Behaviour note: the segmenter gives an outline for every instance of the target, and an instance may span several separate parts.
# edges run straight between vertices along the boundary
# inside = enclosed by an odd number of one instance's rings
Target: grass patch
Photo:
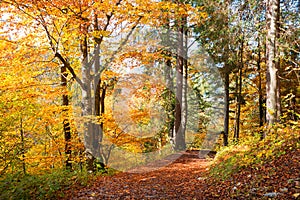
[[[89,174],[85,172],[79,172],[75,171],[71,172],[63,170],[54,170],[48,173],[36,174],[30,174],[24,175],[19,173],[15,174],[8,174],[0,178],[0,199],[18,199],[22,200],[29,199],[56,199],[64,196],[64,191],[74,186],[79,187],[83,187],[88,185],[91,181],[97,177],[93,174]]]

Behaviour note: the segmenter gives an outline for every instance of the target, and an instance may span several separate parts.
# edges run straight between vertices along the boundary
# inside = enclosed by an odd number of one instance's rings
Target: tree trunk
[[[104,113],[105,109],[104,105],[106,85],[103,89],[101,86],[102,82],[101,77],[101,73],[103,70],[101,66],[100,59],[100,48],[101,40],[99,39],[95,39],[94,54],[95,61],[94,68],[94,72],[95,76],[93,81],[94,85],[94,94],[95,92],[94,101],[94,105],[95,109],[94,114],[99,119]],[[98,150],[99,152],[100,153],[96,156],[100,159],[99,163],[102,168],[106,167],[105,166],[104,161],[105,163],[105,156],[103,150],[102,144],[103,136],[103,132],[104,124],[102,120],[99,125],[99,123],[94,124],[95,138],[94,144],[94,148]],[[98,16],[99,15],[95,14],[94,19],[94,29],[98,31],[99,31]],[[110,18],[111,17],[108,17],[108,23]]]
[[[65,148],[66,162],[65,160],[66,169],[71,170],[72,166],[71,159],[71,148],[70,144],[71,140],[71,131],[68,111],[69,113],[68,105],[69,107],[69,101],[67,91],[67,78],[68,74],[67,72],[67,68],[64,63],[61,67],[61,86],[62,86],[65,93],[65,94],[62,95],[62,106],[64,107],[63,110],[63,127],[65,142]]]
[[[281,74],[280,61],[280,55],[279,46],[278,42],[280,37],[280,0],[277,0],[276,3],[278,8],[277,9],[276,22],[275,27],[276,25],[276,31],[275,52],[275,65],[277,70],[277,80],[276,99],[276,107],[277,111],[276,116],[276,121],[279,122],[280,122],[281,112],[282,112],[281,103],[281,93],[280,91],[281,87],[280,80],[279,78]]]
[[[95,76],[93,80],[94,88],[93,87],[94,93],[94,109],[93,116],[97,118],[96,122],[97,121],[98,121],[101,115],[102,108],[101,107],[101,82],[100,66],[100,55],[99,57],[100,51],[100,47],[97,43],[95,46],[95,53],[94,57],[95,59],[94,72]],[[93,129],[94,135],[93,148],[98,150],[99,149],[100,150],[100,143],[102,140],[103,126],[101,127],[99,123],[93,123]],[[100,151],[99,151],[99,154],[93,156],[100,157],[101,155]]]
[[[234,129],[234,141],[237,141],[237,134],[238,118],[238,110],[239,98],[238,94],[239,96],[238,92],[239,94],[239,69],[238,71],[235,75],[235,98],[236,102],[234,103],[236,103],[235,108],[235,114]]]
[[[184,28],[182,24],[182,20],[178,23],[177,44],[177,52],[176,73],[176,94],[175,115],[175,150],[181,150],[185,149],[185,138],[182,125],[182,101],[183,83],[183,79],[184,53],[184,40],[183,38]]]
[[[279,0],[267,0],[267,28],[266,47],[267,55],[266,53],[267,58],[266,62],[267,68],[267,72],[266,76],[267,80],[266,87],[266,105],[267,109],[266,114],[266,119],[269,126],[272,126],[276,121],[279,116],[277,116],[278,112],[278,104],[280,103],[278,97],[279,97],[278,90],[278,82],[277,73],[278,69],[276,67],[276,60],[275,56],[277,55],[276,50],[277,52],[276,35],[277,29],[276,20],[278,19],[277,15],[279,15]]]
[[[91,77],[90,73],[91,69],[91,66],[89,66],[88,59],[88,51],[87,36],[86,36],[82,39],[81,43],[82,61],[82,81],[83,85],[82,90],[82,114],[84,118],[85,116],[84,123],[84,142],[86,154],[87,162],[87,170],[90,171],[94,171],[95,151],[93,147],[94,143],[94,136],[93,125],[90,118],[93,116],[92,110],[92,102]],[[88,30],[82,30],[84,31],[82,32],[86,31]]]
[[[169,50],[169,48],[172,48],[171,33],[171,29],[169,19],[166,24],[164,26],[167,31],[166,36],[167,37],[162,37],[163,42],[167,48],[165,55],[166,56],[164,72],[167,90],[166,98],[165,99],[166,103],[167,121],[166,123],[168,135],[171,144],[174,148],[175,140],[174,142],[175,137],[174,132],[174,116],[175,112],[174,93],[174,87],[173,80],[174,80],[172,68],[172,63],[171,59],[172,55],[172,51]]]
[[[187,97],[188,87],[188,63],[187,56],[188,40],[187,33],[188,35],[187,24],[187,19],[185,16],[182,21],[183,23],[184,28],[183,30],[184,34],[183,39],[184,37],[183,46],[183,52],[184,50],[182,57],[183,55],[183,78],[182,101],[182,130],[184,141],[185,139],[186,129],[187,125],[188,111],[188,101]],[[184,148],[186,148],[186,145],[184,145]]]
[[[229,128],[229,85],[230,81],[229,80],[229,75],[230,73],[227,69],[224,74],[224,82],[225,96],[224,100],[225,104],[224,109],[225,116],[224,117],[224,125],[223,138],[223,142],[224,146],[228,146],[228,142]],[[225,66],[224,68],[226,69],[229,67]]]
[[[107,156],[105,156],[103,151],[102,150],[102,145],[103,133],[104,125],[103,121],[100,122],[100,126],[98,142],[100,146],[100,153],[99,157],[100,159],[99,163],[102,169],[106,168],[105,167],[105,163],[104,165],[105,159],[107,163],[109,157],[107,157],[107,159],[104,158]],[[106,84],[103,84],[101,88],[100,105],[100,113],[99,117],[102,117],[104,115],[105,111],[105,103],[106,91],[107,87]],[[108,153],[110,152],[105,152]]]
[[[264,112],[263,101],[262,84],[261,66],[261,58],[260,43],[260,39],[258,36],[258,59],[257,63],[258,77],[258,86],[259,100],[258,98],[259,104],[259,127],[262,127],[264,122]],[[264,137],[263,132],[264,131],[260,130],[260,135],[262,140]]]
[[[173,92],[174,90],[173,80],[172,69],[172,63],[170,58],[167,58],[165,70],[165,77],[167,89],[167,98],[166,96],[167,105],[166,110],[168,114],[167,117],[167,125],[168,135],[170,139],[171,143],[175,144],[174,143],[174,136],[175,138],[174,131],[174,107],[175,109]],[[166,56],[170,57],[171,56],[171,52],[169,55]]]
[[[240,124],[240,115],[241,111],[242,95],[242,81],[243,59],[243,48],[244,42],[242,39],[241,43],[240,56],[240,64],[238,78],[239,78],[237,86],[238,90],[237,97],[237,109],[236,114],[234,138],[237,142],[239,140]]]
[[[22,159],[21,157],[22,166],[23,174],[26,175],[26,170],[25,155],[25,144],[24,135],[23,124],[22,117],[20,117],[20,130],[21,146],[21,153]]]

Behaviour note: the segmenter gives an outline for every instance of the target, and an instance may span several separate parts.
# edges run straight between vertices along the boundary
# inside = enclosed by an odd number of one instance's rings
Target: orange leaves
[[[142,66],[146,70],[153,74],[155,64],[163,58],[156,38],[146,39],[139,32],[135,34],[131,32],[134,28],[138,29],[140,25],[156,28],[165,23],[172,16],[174,21],[178,17],[192,14],[195,10],[192,6],[181,4],[180,5],[167,1],[162,2],[135,0],[113,0],[93,1],[89,0],[77,1],[68,0],[64,1],[58,0],[46,1],[19,0],[1,2],[0,17],[5,20],[0,22],[0,81],[0,96],[1,130],[5,128],[7,132],[0,139],[8,150],[12,145],[4,141],[14,141],[17,146],[21,148],[18,139],[14,138],[15,130],[18,130],[20,117],[24,122],[24,132],[27,137],[24,146],[28,163],[36,163],[44,157],[45,163],[56,157],[60,162],[64,152],[63,123],[68,116],[71,126],[71,130],[75,135],[82,132],[82,122],[89,119],[97,124],[104,123],[104,129],[109,139],[136,152],[144,151],[142,146],[143,140],[131,136],[151,124],[152,118],[161,119],[160,113],[154,111],[160,108],[160,95],[165,87],[158,78],[149,82],[150,76],[138,76],[140,69],[134,69]],[[82,77],[82,69],[83,39],[86,39],[86,54],[85,61],[89,62],[87,76],[91,77],[100,75],[102,86],[107,87],[105,102],[105,113],[101,116],[89,116],[84,119],[79,117],[82,111],[76,98],[81,99],[80,88],[70,76],[77,76],[76,82]],[[113,90],[116,83],[126,90],[134,89],[127,94],[121,92],[120,96],[129,99],[126,95],[133,97],[127,102],[128,110],[128,116],[133,123],[146,125],[139,130],[132,127],[128,133],[118,126],[112,112],[118,112],[109,107],[114,105],[113,98],[117,91]],[[61,86],[61,65],[69,64],[65,78],[64,86]],[[60,106],[62,102],[61,96],[69,95],[70,106]],[[101,69],[96,69],[94,58],[96,53],[100,57],[98,61]],[[128,76],[123,76],[123,71],[130,72]],[[147,130],[154,130],[155,127],[148,126]],[[58,53],[62,58],[55,57]],[[123,81],[117,81],[123,77]]]
[[[4,30],[0,40],[0,55],[0,112],[1,116],[0,123],[0,129],[4,132],[0,136],[1,149],[0,154],[1,161],[0,170],[7,166],[1,163],[14,163],[17,167],[24,155],[29,172],[34,172],[38,169],[49,167],[50,160],[57,160],[60,150],[52,151],[51,155],[45,149],[50,149],[50,143],[58,149],[63,148],[65,144],[59,144],[59,135],[61,135],[61,108],[56,104],[59,99],[58,97],[61,93],[59,85],[60,81],[56,70],[57,65],[51,61],[48,48],[45,44],[45,39],[40,29],[30,26],[34,24],[31,18],[25,20],[25,15],[21,15],[21,12],[16,12],[17,14],[14,18],[9,19],[5,25],[1,24],[0,29]],[[24,140],[20,140],[20,129],[24,135]],[[14,12],[16,11],[7,9],[6,12]],[[9,172],[12,168],[6,168]],[[16,151],[11,151],[12,147]],[[42,162],[44,167],[41,166]]]
[[[199,159],[197,156],[197,152],[187,152],[173,163],[164,167],[151,171],[152,166],[162,165],[164,161],[168,163],[168,160],[162,160],[142,167],[138,167],[132,170],[142,173],[120,173],[112,177],[98,177],[96,181],[93,181],[93,186],[83,188],[79,191],[73,188],[69,191],[65,192],[67,200],[73,195],[73,198],[88,198],[92,196],[98,199],[104,199],[108,197],[118,198],[139,199],[146,199],[150,198],[157,199],[200,199],[205,195],[206,185],[204,180],[199,181],[199,176],[203,176],[205,169],[208,164],[208,160]],[[218,192],[212,190],[206,193]]]
[[[150,119],[150,111],[149,109],[145,109],[141,110],[130,109],[130,118],[134,123],[138,124],[142,124],[147,125],[149,123]]]

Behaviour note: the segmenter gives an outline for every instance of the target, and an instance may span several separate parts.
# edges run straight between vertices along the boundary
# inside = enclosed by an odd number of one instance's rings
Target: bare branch
[[[139,23],[140,21],[143,17],[144,16],[140,16],[133,27],[132,27],[130,31],[124,40],[120,45],[117,50],[114,51],[111,58],[108,60],[109,61],[105,63],[103,70],[103,72],[105,68],[108,68],[106,67],[110,64],[109,63],[113,62],[118,52],[120,52],[125,45],[128,41],[130,37]]]

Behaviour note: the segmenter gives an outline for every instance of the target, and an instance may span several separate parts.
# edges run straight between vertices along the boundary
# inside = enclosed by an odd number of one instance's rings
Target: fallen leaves
[[[64,199],[201,199],[256,199],[260,198],[285,199],[298,199],[300,194],[299,185],[299,176],[300,164],[295,159],[300,154],[300,149],[293,150],[288,150],[287,153],[261,166],[251,167],[244,169],[238,173],[234,174],[227,180],[222,181],[207,177],[208,174],[206,170],[210,163],[209,159],[199,159],[197,151],[191,151],[186,153],[173,163],[158,170],[142,173],[120,173],[111,177],[99,177],[89,188],[73,189],[66,191],[66,195]]]

